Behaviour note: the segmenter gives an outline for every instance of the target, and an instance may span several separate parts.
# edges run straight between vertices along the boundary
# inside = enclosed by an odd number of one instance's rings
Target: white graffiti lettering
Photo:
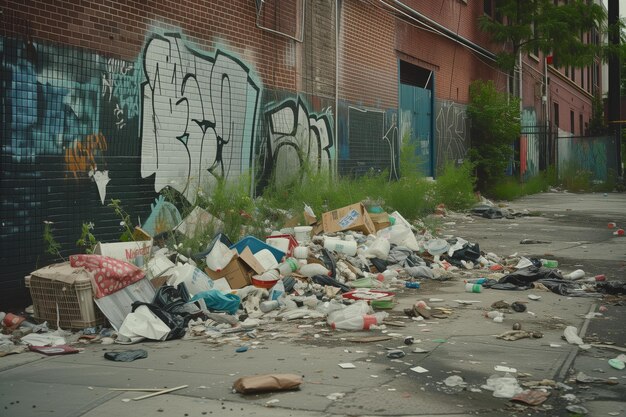
[[[236,178],[251,166],[255,121],[260,89],[252,79],[248,68],[240,61],[218,49],[213,55],[197,51],[183,44],[182,40],[178,34],[168,34],[150,39],[144,52],[144,72],[146,80],[142,86],[143,108],[141,174],[144,178],[155,173],[155,192],[169,186],[181,192],[189,201],[194,201],[199,188],[210,184],[216,178]]]

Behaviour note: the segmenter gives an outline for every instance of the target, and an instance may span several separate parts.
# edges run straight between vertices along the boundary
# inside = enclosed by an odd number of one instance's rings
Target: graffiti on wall
[[[348,105],[348,139],[342,153],[343,172],[353,176],[363,175],[373,170],[380,172],[387,169],[390,179],[398,177],[396,162],[398,145],[398,129],[397,114],[394,110],[386,112],[381,110],[361,108]]]
[[[2,64],[3,82],[5,86],[6,107],[5,120],[9,128],[10,153],[14,162],[32,163],[38,155],[62,155],[65,147],[71,145],[74,141],[99,132],[100,87],[97,78],[93,76],[98,65],[97,55],[79,51],[69,56],[64,56],[51,46],[24,42],[13,40],[11,44],[7,42]]]
[[[218,49],[212,54],[197,51],[184,44],[180,35],[176,34],[155,35],[148,40],[143,57],[143,69],[145,80],[142,84],[142,107],[143,111],[141,127],[142,146],[141,157],[141,174],[144,178],[154,174],[154,188],[157,193],[167,186],[171,186],[193,202],[199,189],[213,183],[218,178],[228,179],[236,178],[251,166],[255,123],[260,90],[259,84],[253,79],[249,69],[242,61]]]
[[[436,101],[435,105],[437,114],[435,122],[437,143],[436,150],[436,162],[437,170],[440,171],[447,161],[453,161],[460,164],[466,156],[469,149],[469,122],[466,106],[447,101]]]
[[[102,74],[102,90],[101,94],[104,100],[110,103],[114,102],[113,115],[116,127],[122,129],[127,126],[127,121],[139,115],[139,88],[138,71],[136,71],[134,63],[118,59],[108,58],[106,65],[106,70]]]
[[[523,126],[523,133],[520,138],[520,147],[519,151],[520,167],[520,177],[524,179],[528,179],[538,174],[539,172],[540,144],[540,138],[538,130],[536,113],[534,108],[522,110],[521,119],[521,126]]]
[[[332,166],[331,162],[333,158],[332,111],[329,107],[319,112],[310,112],[302,99],[298,97],[288,99],[278,104],[270,103],[267,107],[265,113],[267,132],[266,165],[270,167],[275,176],[277,185],[281,185],[296,177],[306,163],[313,172],[330,171]]]
[[[566,175],[577,175],[583,172],[588,172],[592,180],[602,181],[606,181],[608,177],[608,170],[614,165],[608,161],[612,158],[608,156],[614,148],[614,139],[610,137],[572,137],[570,133],[570,137],[564,136],[558,138],[558,159],[559,177],[562,178]]]

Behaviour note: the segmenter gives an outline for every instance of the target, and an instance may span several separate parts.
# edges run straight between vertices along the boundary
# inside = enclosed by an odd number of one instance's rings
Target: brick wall
[[[23,275],[58,258],[45,253],[44,222],[50,222],[63,256],[80,251],[76,246],[82,223],[94,223],[94,235],[104,242],[117,240],[123,230],[109,203],[118,198],[134,224],[146,224],[160,191],[169,190],[193,202],[197,189],[211,186],[217,177],[234,179],[255,165],[259,178],[265,178],[275,171],[284,179],[299,169],[292,161],[300,147],[319,169],[329,170],[334,164],[334,28],[333,1],[310,2],[306,22],[297,21],[294,26],[307,26],[305,46],[299,53],[295,40],[256,27],[257,9],[254,1],[19,1],[9,0],[0,4],[0,89],[2,141],[0,187],[2,195],[0,240],[3,272],[0,282],[0,306],[26,303]],[[279,21],[263,20],[262,25],[289,34],[289,21],[299,17],[302,0],[265,2]]]

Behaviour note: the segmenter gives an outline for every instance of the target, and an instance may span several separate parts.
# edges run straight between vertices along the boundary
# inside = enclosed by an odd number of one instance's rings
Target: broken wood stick
[[[132,399],[135,401],[144,399],[160,395],[178,390],[188,387],[188,385],[184,385],[176,387],[162,390],[155,392],[142,396],[134,398]]]

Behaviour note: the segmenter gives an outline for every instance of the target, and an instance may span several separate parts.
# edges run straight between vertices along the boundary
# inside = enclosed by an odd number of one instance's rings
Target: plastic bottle
[[[585,273],[583,270],[579,269],[576,270],[563,276],[566,279],[573,280],[577,280],[585,277]]]
[[[278,308],[280,304],[277,300],[268,300],[260,303],[259,308],[260,306],[260,310],[264,313],[267,313]]]
[[[293,258],[287,258],[283,263],[279,264],[278,268],[279,272],[283,275],[287,275],[298,270],[299,266],[297,259]]]
[[[466,283],[465,286],[465,291],[467,292],[476,293],[480,293],[482,290],[482,285],[478,284]]]
[[[302,275],[310,278],[316,275],[329,275],[330,271],[322,265],[315,263],[310,263],[312,264],[307,264],[300,267],[299,272]]]
[[[230,262],[234,255],[234,252],[225,245],[225,244],[218,240],[214,245],[210,252],[205,256],[206,264],[208,268],[214,271],[219,272]]]
[[[368,330],[373,325],[381,323],[388,314],[384,312],[378,312],[380,313],[362,315],[356,316],[352,316],[340,321],[334,321],[330,323],[331,328],[335,329],[350,330]]]
[[[557,268],[558,266],[558,261],[554,260],[541,259],[542,264],[544,267],[551,268]]]
[[[405,287],[408,288],[413,288],[418,289],[420,288],[420,284],[421,283],[417,282],[406,281],[405,283]]]
[[[324,238],[324,248],[328,250],[336,252],[343,253],[349,256],[353,256],[356,255],[357,249],[357,242],[353,241],[330,238]]]
[[[465,283],[480,284],[480,285],[484,284],[487,280],[487,278],[478,278],[480,279],[466,280],[465,279]]]

